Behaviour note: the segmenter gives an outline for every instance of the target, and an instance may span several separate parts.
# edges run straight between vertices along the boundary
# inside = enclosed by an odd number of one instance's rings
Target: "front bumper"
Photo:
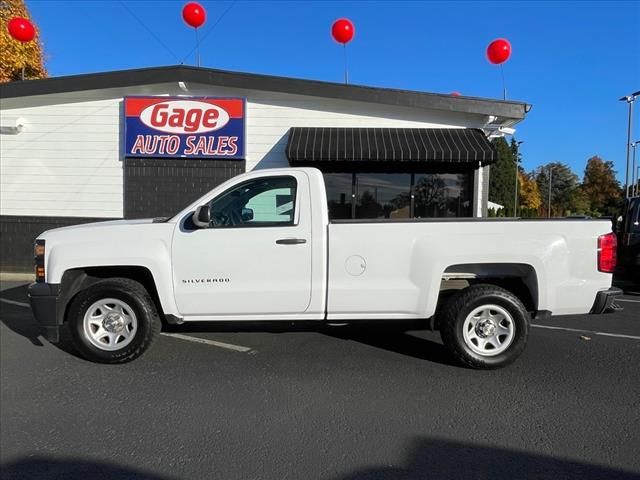
[[[60,338],[60,333],[59,329],[62,324],[62,318],[59,314],[60,300],[60,285],[56,284],[40,283],[36,282],[28,286],[28,293],[33,314],[36,320],[41,327],[43,336],[50,342],[59,342]]]
[[[616,298],[623,295],[623,291],[618,288],[612,287],[607,290],[599,291],[596,296],[593,306],[590,312],[592,314],[612,313],[614,312],[623,310],[622,307],[615,303]]]

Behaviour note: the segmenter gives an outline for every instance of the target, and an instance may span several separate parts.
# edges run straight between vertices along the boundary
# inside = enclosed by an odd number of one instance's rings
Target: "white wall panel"
[[[0,135],[0,215],[76,216],[85,217],[122,217],[122,167],[119,155],[120,98],[103,100],[85,101],[78,103],[58,104],[1,110],[0,123],[5,116],[24,118],[27,122],[24,132],[13,135]]]
[[[38,96],[3,100],[0,119],[21,117],[27,120],[25,131],[14,135],[4,134],[0,135],[0,215],[119,217],[123,215],[123,170],[120,156],[122,97],[126,95],[185,95],[176,83],[159,85]],[[293,126],[304,127],[481,127],[486,120],[484,116],[465,115],[453,112],[433,111],[279,93],[231,89],[189,84],[190,94],[197,96],[246,97],[247,101],[247,169],[282,167],[288,165],[284,152],[289,128]]]

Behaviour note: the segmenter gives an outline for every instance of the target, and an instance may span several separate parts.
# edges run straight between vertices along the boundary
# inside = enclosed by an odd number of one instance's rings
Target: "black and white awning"
[[[288,159],[291,164],[313,164],[317,162],[420,162],[489,164],[497,161],[497,151],[480,129],[452,128],[316,128],[294,127],[290,129],[286,153]]]

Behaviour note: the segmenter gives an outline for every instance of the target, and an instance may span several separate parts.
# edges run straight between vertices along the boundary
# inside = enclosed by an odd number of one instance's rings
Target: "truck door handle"
[[[287,238],[283,239],[280,239],[275,242],[276,244],[285,245],[289,245],[302,244],[306,243],[306,239],[292,238]]]

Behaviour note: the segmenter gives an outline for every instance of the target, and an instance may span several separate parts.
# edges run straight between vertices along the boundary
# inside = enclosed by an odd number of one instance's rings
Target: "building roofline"
[[[227,87],[268,91],[399,106],[440,110],[463,113],[491,115],[516,119],[523,119],[532,106],[522,102],[470,97],[366,86],[238,72],[181,65],[176,65],[85,74],[19,81],[0,84],[0,98],[11,98],[113,88],[118,88],[141,85],[177,82],[190,82]]]

